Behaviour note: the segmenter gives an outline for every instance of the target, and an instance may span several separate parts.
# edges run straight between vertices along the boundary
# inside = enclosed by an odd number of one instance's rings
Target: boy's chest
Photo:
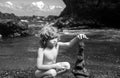
[[[44,52],[44,60],[49,61],[56,60],[56,58],[58,54],[58,49],[57,48],[53,48],[55,49],[47,50]]]

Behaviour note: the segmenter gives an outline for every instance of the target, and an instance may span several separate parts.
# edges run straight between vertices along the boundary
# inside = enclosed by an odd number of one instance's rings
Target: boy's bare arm
[[[71,40],[72,41],[66,42],[58,42],[59,45],[63,47],[67,47],[67,48],[71,47],[79,41],[80,40],[76,37]]]
[[[75,45],[76,45],[80,42],[78,41],[82,41],[82,39],[88,39],[86,35],[84,34],[80,34],[78,35],[71,40],[72,41],[66,42],[58,42],[59,45],[65,47],[69,47],[69,48],[74,46]]]
[[[41,64],[39,64],[39,62],[37,64],[37,68],[40,70],[44,70],[55,69],[56,68],[56,64],[47,65]],[[36,59],[39,61],[40,60],[42,59],[38,58]]]
[[[45,65],[42,65],[44,64],[38,65],[37,66],[39,70],[43,70],[56,69],[60,69],[64,68],[64,67],[57,63],[53,64]]]

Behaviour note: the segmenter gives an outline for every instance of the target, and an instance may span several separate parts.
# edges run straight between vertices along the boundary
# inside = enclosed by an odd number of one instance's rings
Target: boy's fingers
[[[80,39],[86,38],[84,39],[90,39],[84,34],[80,34]]]
[[[84,37],[83,33],[82,35],[81,33],[81,39],[85,38]]]
[[[85,38],[85,35],[83,34],[81,34],[81,39]]]
[[[86,36],[83,34],[82,37],[82,39]]]
[[[80,35],[79,33],[78,38],[81,39],[81,34]]]
[[[84,37],[84,38],[89,39],[85,34]]]
[[[80,36],[80,39],[82,39],[82,34],[78,35]]]
[[[79,33],[78,38],[81,39],[85,38],[86,39],[90,39],[84,34],[80,34]]]

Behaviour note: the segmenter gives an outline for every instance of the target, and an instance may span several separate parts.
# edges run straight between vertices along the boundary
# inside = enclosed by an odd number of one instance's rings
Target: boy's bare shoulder
[[[38,52],[39,51],[43,50],[43,48],[38,48]]]
[[[39,48],[38,51],[38,53],[43,53],[43,48]]]

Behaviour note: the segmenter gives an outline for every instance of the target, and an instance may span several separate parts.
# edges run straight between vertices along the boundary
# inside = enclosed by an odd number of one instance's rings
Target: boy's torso
[[[45,49],[43,53],[44,53],[43,56],[43,64],[52,64],[56,63],[56,59],[58,54],[59,45],[56,46],[58,47],[54,47],[51,49]]]

